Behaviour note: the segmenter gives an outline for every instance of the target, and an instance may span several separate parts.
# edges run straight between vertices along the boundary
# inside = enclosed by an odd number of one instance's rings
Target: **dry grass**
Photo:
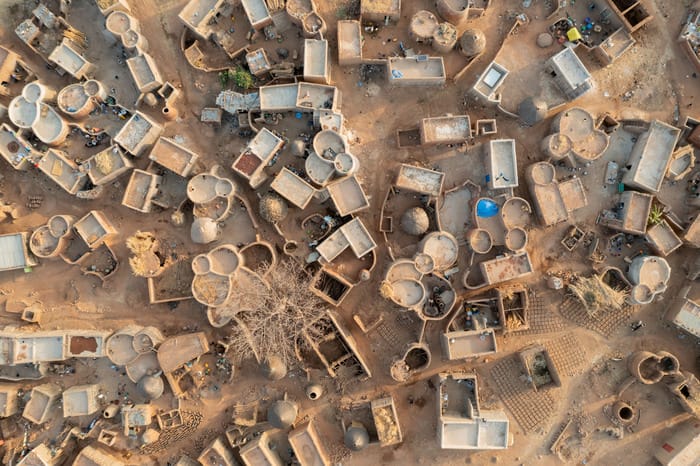
[[[505,327],[506,329],[510,331],[514,331],[520,329],[523,325],[522,321],[515,316],[511,314],[510,314],[506,316]]]
[[[147,252],[153,251],[157,245],[157,241],[155,237],[152,233],[148,232],[137,231],[137,232],[126,240],[126,245],[133,254],[138,255]]]
[[[380,296],[381,296],[385,299],[389,300],[392,298],[393,294],[393,289],[392,284],[385,280],[381,282],[379,289]]]
[[[140,255],[129,257],[129,264],[133,274],[140,277],[153,277],[157,275],[161,269],[160,260],[154,253],[148,252]]]
[[[584,307],[590,316],[594,316],[601,310],[608,310],[617,311],[623,308],[627,295],[625,291],[613,288],[603,282],[602,278],[596,274],[590,277],[578,277],[573,282],[568,284],[568,289],[578,300]]]
[[[133,256],[129,258],[129,262],[133,275],[141,277],[153,277],[158,275],[162,270],[159,257],[154,253],[158,245],[158,241],[152,233],[138,231],[126,240],[127,247],[132,252]]]
[[[114,169],[114,163],[111,157],[108,152],[101,152],[95,156],[95,162],[97,170],[104,175],[111,173]]]

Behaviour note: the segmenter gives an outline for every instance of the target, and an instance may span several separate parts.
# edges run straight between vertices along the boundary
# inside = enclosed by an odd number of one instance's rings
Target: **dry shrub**
[[[598,311],[606,309],[614,311],[621,309],[625,302],[627,294],[624,290],[619,290],[612,287],[605,283],[599,275],[594,275],[590,277],[578,277],[573,282],[568,284],[568,289],[581,303],[585,308],[589,315],[594,316]]]

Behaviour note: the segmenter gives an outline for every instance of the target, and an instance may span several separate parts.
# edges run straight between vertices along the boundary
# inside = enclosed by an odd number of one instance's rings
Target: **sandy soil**
[[[488,46],[460,80],[441,88],[389,88],[381,75],[364,80],[357,67],[338,67],[335,21],[351,17],[358,11],[358,0],[317,1],[319,12],[326,20],[332,59],[332,80],[342,93],[342,110],[351,136],[351,148],[362,164],[358,174],[372,207],[359,215],[381,245],[375,252],[378,264],[369,281],[359,284],[338,309],[372,371],[372,379],[346,387],[330,379],[317,362],[309,361],[309,373],[297,369],[281,382],[266,382],[255,364],[248,362],[235,369],[234,383],[223,382],[216,370],[200,379],[202,388],[182,406],[203,416],[196,428],[161,451],[130,457],[131,464],[165,464],[186,453],[192,457],[230,425],[235,404],[257,400],[264,406],[285,394],[301,402],[301,415],[317,421],[326,449],[345,464],[582,464],[653,464],[652,448],[668,434],[661,428],[682,411],[664,390],[633,385],[624,398],[643,413],[640,423],[618,440],[596,430],[612,425],[604,412],[628,374],[620,360],[636,349],[667,350],[678,356],[682,368],[699,374],[695,361],[700,349],[694,340],[663,321],[663,311],[685,282],[682,266],[691,250],[683,248],[668,259],[674,271],[665,296],[631,315],[605,335],[575,324],[560,314],[564,295],[546,290],[542,274],[550,270],[590,274],[593,269],[580,249],[569,254],[558,243],[572,223],[607,238],[610,234],[594,224],[598,212],[615,204],[614,188],[602,186],[607,160],[623,163],[628,151],[621,141],[585,172],[588,206],[576,212],[570,222],[547,229],[531,226],[528,248],[537,273],[525,282],[542,298],[543,325],[521,335],[498,336],[499,353],[469,363],[444,361],[439,339],[447,320],[427,323],[423,339],[432,350],[432,365],[401,385],[390,379],[389,365],[423,333],[420,319],[404,317],[376,293],[390,257],[378,231],[381,204],[401,162],[454,167],[448,174],[453,187],[469,178],[480,185],[483,181],[479,144],[464,152],[451,148],[397,148],[396,130],[414,127],[422,117],[469,113],[470,119],[498,118],[498,138],[516,138],[520,184],[514,193],[528,198],[524,167],[542,158],[538,144],[549,131],[549,119],[529,128],[470,97],[467,93],[487,64],[497,56],[505,40],[506,53],[526,61],[531,55],[515,52],[523,42],[530,51],[537,35],[547,28],[542,1],[523,11],[521,0],[494,2],[483,17],[469,21],[468,26],[483,28]],[[99,200],[77,200],[50,183],[40,171],[15,172],[3,165],[0,180],[0,200],[20,206],[23,215],[11,223],[0,223],[0,234],[37,228],[57,212],[80,217],[92,209],[103,210],[119,230],[112,244],[121,266],[106,284],[61,261],[44,261],[30,273],[4,272],[0,282],[0,325],[21,325],[18,314],[7,311],[18,303],[40,302],[46,310],[41,329],[92,328],[115,330],[129,323],[158,326],[167,335],[203,329],[213,343],[228,331],[209,327],[204,307],[189,299],[174,305],[149,305],[146,281],[130,274],[124,240],[139,229],[167,238],[168,250],[184,261],[211,248],[190,242],[189,217],[182,228],[170,223],[171,208],[144,215],[119,205],[128,177],[109,184]],[[585,357],[584,363],[562,349],[560,359],[567,369],[562,386],[552,393],[555,404],[531,409],[537,426],[527,430],[511,415],[512,448],[501,452],[466,452],[440,450],[436,439],[435,392],[431,377],[441,371],[464,370],[479,374],[481,406],[510,412],[493,370],[516,351],[534,342],[556,345],[573,341]],[[578,103],[596,116],[606,112],[620,119],[657,119],[680,125],[686,115],[694,116],[695,95],[700,96],[700,81],[675,41],[688,1],[661,0],[647,2],[656,19],[634,35],[638,43],[616,63],[605,69],[584,56],[597,86]],[[200,154],[202,168],[220,164],[229,177],[236,179],[230,164],[247,143],[228,117],[219,129],[199,123],[200,108],[212,106],[221,88],[216,74],[196,70],[187,63],[179,47],[183,27],[176,16],[184,4],[179,0],[148,0],[130,3],[164,78],[182,91],[178,119],[167,124],[164,133]],[[343,447],[340,423],[346,402],[373,399],[384,393],[394,396],[404,442],[383,449],[373,446],[353,456]],[[108,46],[101,34],[103,18],[90,0],[75,0],[68,21],[85,31],[91,43],[85,55],[99,66],[97,76],[114,88],[119,103],[132,109],[137,93],[117,48]],[[108,399],[140,399],[132,382],[106,359],[74,362],[75,374],[48,377],[66,386],[99,381]],[[3,16],[0,40],[21,54],[41,79],[60,89],[71,81],[46,69],[45,64],[15,37],[12,28],[28,15],[34,3],[0,0]],[[365,39],[367,53],[390,55],[398,52],[398,40],[410,45],[406,29],[412,11],[435,8],[430,0],[414,0],[404,8],[400,25],[384,27]],[[268,223],[262,222],[257,230],[248,222],[232,218],[226,221],[223,237],[235,243],[261,236],[281,247],[283,240]],[[694,212],[684,204],[684,185],[665,182],[658,197],[682,219]],[[308,379],[323,384],[326,395],[313,403],[303,395]],[[105,147],[84,148],[81,141],[70,140],[71,157],[85,159]],[[618,256],[608,254],[608,264],[625,267],[623,256],[648,247],[640,239]],[[32,443],[56,437],[61,425],[31,430]],[[564,434],[560,459],[549,450],[555,436],[570,418],[573,422]],[[513,37],[504,37],[519,12],[525,12],[531,20]],[[306,128],[291,120],[275,128],[291,139]],[[296,28],[286,32],[283,45],[303,55]],[[365,335],[353,321],[355,314],[367,325],[382,316],[384,324]],[[275,58],[279,43],[258,38],[254,47],[262,46]],[[460,56],[454,51],[447,59],[449,76],[461,67]],[[172,395],[156,401],[159,410],[172,408]],[[648,326],[634,333],[627,325],[634,320],[643,320]],[[526,84],[513,91],[511,103],[530,91]],[[159,110],[141,106],[142,110],[164,124]],[[149,163],[146,156],[133,160],[137,168],[145,169]],[[465,247],[460,250],[460,268],[468,261]],[[452,279],[462,298],[467,295],[458,279]],[[38,208],[25,207],[31,199],[41,199]],[[560,49],[555,45],[540,55],[547,56]],[[274,432],[275,441],[283,442],[283,432]],[[572,176],[566,169],[559,169],[558,177]],[[87,425],[91,419],[76,419],[75,424]],[[257,195],[244,187],[249,200]],[[123,452],[135,445],[119,444]],[[22,383],[27,390],[36,383]],[[625,139],[623,130],[614,138]]]

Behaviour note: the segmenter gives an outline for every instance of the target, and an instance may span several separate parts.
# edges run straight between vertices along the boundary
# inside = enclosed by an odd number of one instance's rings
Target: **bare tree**
[[[288,259],[277,264],[263,280],[261,269],[255,277],[239,273],[236,277],[227,305],[216,311],[232,320],[233,328],[228,338],[232,355],[235,359],[242,360],[252,356],[259,362],[264,361],[268,356],[277,355],[287,364],[291,363],[295,355],[297,341],[302,337],[304,330],[310,330],[314,322],[324,313],[326,303],[311,291],[310,287],[314,285],[315,278],[293,261]]]

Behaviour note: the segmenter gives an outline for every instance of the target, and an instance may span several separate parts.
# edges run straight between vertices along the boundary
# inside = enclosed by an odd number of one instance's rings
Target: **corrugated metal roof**
[[[9,270],[26,266],[24,251],[23,239],[22,235],[18,233],[19,234],[13,234],[0,236],[0,270]]]

